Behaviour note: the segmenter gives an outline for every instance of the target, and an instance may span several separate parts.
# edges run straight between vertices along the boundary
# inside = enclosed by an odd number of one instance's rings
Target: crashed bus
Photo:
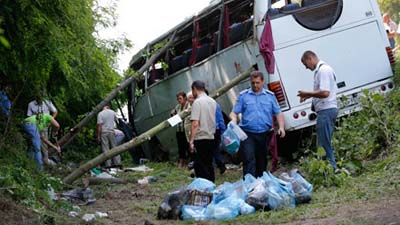
[[[339,116],[344,116],[360,109],[360,97],[365,89],[375,92],[385,93],[394,88],[392,80],[394,59],[383,24],[377,0],[216,0],[197,14],[187,19],[147,45],[134,56],[130,62],[130,68],[136,70],[146,63],[152,53],[174,34],[176,39],[171,47],[149,69],[142,80],[131,87],[128,108],[130,120],[139,134],[146,131],[169,117],[171,109],[176,105],[175,94],[179,91],[190,91],[191,82],[202,79],[211,93],[246,69],[254,67],[264,73],[266,88],[274,92],[283,113],[288,137],[280,141],[279,148],[295,149],[307,132],[316,122],[316,114],[311,111],[311,100],[301,103],[297,95],[298,90],[312,90],[313,76],[311,72],[306,70],[300,60],[304,51],[311,50],[334,68],[337,80]],[[225,120],[233,107],[240,92],[250,85],[247,79],[216,100],[221,106]],[[156,135],[157,145],[171,152],[178,152],[175,136],[175,128],[170,128]],[[265,41],[269,42],[269,49],[260,49],[260,42]],[[264,55],[262,51],[271,51],[274,56],[274,61]],[[137,89],[142,93],[137,96]]]

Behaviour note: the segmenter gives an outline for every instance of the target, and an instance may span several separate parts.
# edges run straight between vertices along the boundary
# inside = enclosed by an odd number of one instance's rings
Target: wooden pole
[[[149,140],[158,133],[163,130],[170,127],[170,125],[167,120],[165,120],[159,124],[144,133],[129,141],[108,151],[101,154],[82,165],[62,180],[67,184],[71,184],[80,177],[92,168],[93,168],[105,161],[143,143]],[[255,69],[252,67],[246,71],[233,79],[222,87],[214,92],[210,97],[216,98],[227,92],[230,89],[238,84],[242,81],[249,77],[250,73]],[[178,114],[182,119],[189,115],[190,115],[190,111],[184,111]]]
[[[82,128],[106,105],[110,103],[112,99],[113,99],[117,96],[118,92],[125,88],[135,80],[135,77],[131,76],[126,79],[121,83],[117,85],[117,87],[112,90],[111,93],[96,106],[92,110],[89,114],[88,114],[76,125],[66,134],[59,140],[58,144],[62,147],[69,143]],[[157,51],[156,54],[152,55],[148,61],[138,70],[138,74],[143,74],[162,54],[168,49],[169,49],[174,42],[176,32],[172,34],[172,35],[167,44]]]

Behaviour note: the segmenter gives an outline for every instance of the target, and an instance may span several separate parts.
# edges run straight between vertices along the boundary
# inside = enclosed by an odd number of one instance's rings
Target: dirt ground
[[[382,199],[377,202],[367,202],[363,201],[353,202],[349,204],[341,206],[335,206],[329,209],[319,209],[322,210],[327,210],[332,214],[336,214],[328,218],[319,219],[317,218],[311,218],[314,216],[312,214],[307,216],[304,220],[287,223],[287,225],[307,225],[322,224],[326,225],[347,224],[354,224],[354,220],[359,222],[356,224],[391,225],[400,225],[400,199]]]
[[[101,220],[101,224],[117,224],[121,225],[136,224],[152,224],[156,225],[173,224],[182,224],[182,221],[160,220],[156,219],[156,212],[148,211],[148,208],[158,208],[164,196],[154,194],[148,195],[150,186],[140,186],[136,184],[130,184],[124,187],[119,187],[110,192],[106,193],[103,198],[98,199],[96,203],[87,207],[87,211],[99,211],[108,213],[109,217]],[[322,224],[326,225],[345,224],[354,224],[355,220],[359,224],[388,225],[400,225],[400,198],[389,198],[371,201],[357,201],[344,205],[332,205],[328,208],[321,208],[313,211],[302,216],[300,220],[294,221],[286,224],[295,225],[305,225]],[[192,224],[206,225],[219,224],[216,222],[200,222]],[[323,213],[330,215],[325,218],[320,218]],[[248,224],[253,224],[250,220]]]
[[[31,210],[27,209],[24,207],[18,205],[11,200],[9,199],[1,199],[0,197],[0,224],[9,225],[19,224],[30,225],[35,225],[40,224],[38,215],[34,212]]]

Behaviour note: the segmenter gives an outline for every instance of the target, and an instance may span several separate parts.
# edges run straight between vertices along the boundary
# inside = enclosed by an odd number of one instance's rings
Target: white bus
[[[175,94],[179,91],[190,92],[190,85],[195,80],[204,80],[210,93],[237,75],[238,64],[243,71],[254,65],[265,74],[266,87],[273,91],[284,114],[285,128],[289,134],[285,141],[292,144],[299,139],[290,139],[291,135],[298,138],[298,131],[314,125],[316,116],[310,109],[311,101],[300,103],[297,94],[297,90],[312,90],[313,80],[313,73],[306,70],[300,60],[304,51],[311,50],[334,68],[337,77],[338,95],[341,116],[359,109],[359,97],[364,89],[385,93],[394,88],[392,80],[394,60],[383,24],[380,11],[376,0],[246,0],[216,0],[196,15],[187,19],[160,37],[150,43],[132,58],[129,66],[135,71],[146,62],[146,56],[175,32],[178,39],[173,45],[146,74],[146,79],[138,85],[143,94],[130,104],[129,110],[138,133],[142,133],[169,117],[171,109],[177,104]],[[262,32],[269,20],[275,48],[273,52],[275,58],[274,73],[267,73],[264,59],[260,53],[259,44]],[[217,99],[225,115],[229,114],[241,90],[249,87],[249,82],[245,81]],[[170,128],[157,135],[160,144],[171,152],[176,152],[175,128]]]

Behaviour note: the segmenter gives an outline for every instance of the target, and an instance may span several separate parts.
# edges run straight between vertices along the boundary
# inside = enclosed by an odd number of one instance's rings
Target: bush
[[[300,159],[301,171],[304,171],[307,175],[307,176],[310,181],[317,189],[320,187],[341,186],[345,181],[345,180],[348,175],[345,170],[341,170],[335,171],[332,166],[328,160],[322,160],[323,156],[325,156],[325,151],[322,147],[318,147],[317,152],[312,152],[310,156]],[[337,162],[339,166],[342,162]]]

